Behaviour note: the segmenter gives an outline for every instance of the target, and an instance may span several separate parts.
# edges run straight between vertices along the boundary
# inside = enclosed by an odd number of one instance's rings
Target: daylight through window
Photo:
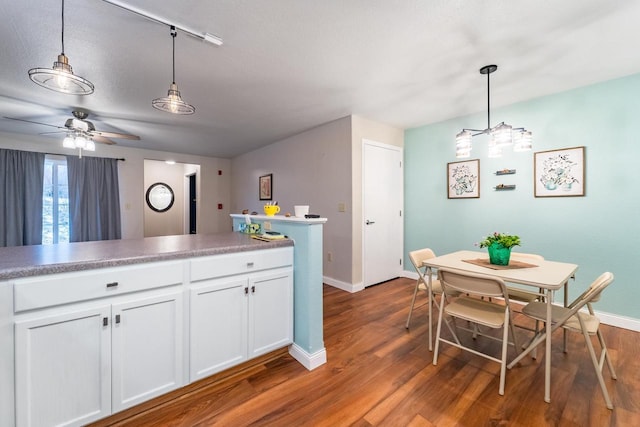
[[[42,244],[49,244],[69,242],[69,210],[68,189],[67,168],[66,159],[57,157],[53,157],[47,156],[45,160],[43,196],[43,223]]]

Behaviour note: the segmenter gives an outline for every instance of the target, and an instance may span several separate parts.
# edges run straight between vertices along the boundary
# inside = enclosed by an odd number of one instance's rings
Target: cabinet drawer
[[[245,273],[293,265],[293,247],[280,248],[254,251],[212,256],[208,257],[201,257],[191,260],[191,282],[196,281],[225,276]]]
[[[56,274],[31,278],[19,279],[14,282],[14,311],[17,312],[76,302],[113,296],[133,292],[163,287],[182,283],[184,275],[183,271],[184,261],[167,261],[85,271]]]

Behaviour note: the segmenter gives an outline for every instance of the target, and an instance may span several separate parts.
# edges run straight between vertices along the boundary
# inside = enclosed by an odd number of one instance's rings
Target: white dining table
[[[574,264],[544,260],[527,261],[527,263],[535,265],[536,267],[504,269],[494,269],[470,263],[464,260],[487,259],[489,255],[485,252],[463,250],[435,257],[424,261],[423,265],[426,269],[430,290],[433,270],[443,268],[484,275],[498,277],[506,282],[534,287],[536,292],[542,292],[547,303],[546,324],[551,326],[551,309],[553,301],[554,292],[564,287],[564,303],[566,307],[568,299],[567,285],[570,278],[574,277],[579,265]],[[551,327],[546,327],[545,370],[545,402],[550,403],[551,353]],[[534,348],[526,348],[523,353],[529,353]],[[431,325],[429,325],[429,339],[431,343]]]

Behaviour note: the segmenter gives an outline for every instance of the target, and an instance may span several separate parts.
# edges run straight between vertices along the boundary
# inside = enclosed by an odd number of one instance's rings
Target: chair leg
[[[419,287],[419,281],[417,281],[416,284],[414,291],[410,308],[405,328],[409,330],[409,324],[411,319],[412,313],[414,307],[417,294]]]
[[[587,329],[580,318],[580,322],[582,329],[583,335],[585,339],[595,371],[606,403],[607,408],[612,410],[613,406],[603,378],[599,363],[595,353],[591,338],[586,330]]]
[[[600,330],[601,329],[598,329],[597,334],[598,339],[600,343],[602,350],[602,357],[606,360],[611,376],[613,379],[617,379],[617,375],[616,374],[610,357],[604,339]],[[601,365],[600,366],[602,370],[602,362],[603,364],[602,360],[599,365]]]
[[[506,313],[503,326],[503,335],[502,350],[501,359],[499,395],[504,395],[505,383],[506,370],[507,352],[508,344],[509,326],[511,323],[508,317],[508,309],[504,312]]]
[[[443,317],[444,301],[441,300],[440,306],[438,311],[439,311],[437,326],[436,333],[435,345],[433,359],[433,365],[437,365],[438,354],[439,348],[441,329],[442,321]]]

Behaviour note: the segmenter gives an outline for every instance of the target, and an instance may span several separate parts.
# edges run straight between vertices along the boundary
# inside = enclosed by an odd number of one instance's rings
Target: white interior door
[[[402,152],[400,147],[363,140],[363,275],[364,287],[399,277],[402,270],[401,262],[402,258],[403,226],[402,217],[403,191]]]

